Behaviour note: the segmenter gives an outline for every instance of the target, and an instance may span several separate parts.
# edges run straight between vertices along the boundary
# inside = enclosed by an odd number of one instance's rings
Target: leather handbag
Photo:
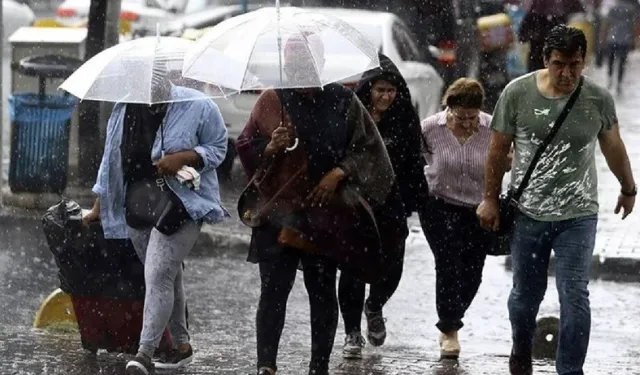
[[[381,245],[380,235],[373,210],[363,197],[351,188],[343,187],[336,192],[336,196],[327,205],[311,207],[290,214],[283,218],[283,225],[278,234],[277,242],[281,245],[298,249],[308,254],[323,255],[335,260],[340,270],[350,273],[364,282],[370,283],[375,282],[384,276],[389,264],[385,261],[386,257]]]
[[[262,226],[269,217],[275,207],[282,203],[279,199],[282,193],[288,188],[296,184],[299,178],[306,170],[306,165],[295,171],[292,175],[283,185],[279,186],[273,195],[269,198],[265,197],[263,185],[270,185],[264,181],[268,178],[276,161],[274,160],[258,168],[249,182],[240,195],[237,206],[238,215],[242,223],[253,228]],[[268,190],[274,190],[270,187]]]
[[[279,244],[290,247],[302,250],[308,253],[321,254],[324,252],[319,248],[305,235],[301,232],[292,227],[284,226],[279,232],[277,240]]]
[[[172,235],[180,229],[191,218],[180,200],[166,184],[164,177],[160,176],[155,181],[149,180],[141,180],[129,185],[127,189],[125,200],[125,214],[127,225],[133,228],[142,229],[153,227],[165,235]]]
[[[178,231],[191,217],[180,200],[172,190],[168,187],[164,176],[157,175],[155,180],[148,179],[137,181],[128,185],[125,197],[125,218],[128,226],[137,229],[144,229],[154,227],[160,232],[169,236]],[[164,127],[162,122],[161,127],[161,141],[162,153],[164,156]]]
[[[322,254],[336,261],[341,270],[350,272],[361,280],[369,283],[378,281],[384,274],[386,268],[377,225],[371,206],[356,192],[344,186],[336,193],[336,198],[327,206],[302,209],[295,209],[295,203],[290,206],[293,210],[282,209],[282,205],[287,203],[278,198],[287,187],[294,185],[300,174],[304,173],[304,168],[295,172],[292,178],[285,182],[275,194],[269,198],[264,197],[260,188],[260,183],[264,178],[263,172],[270,167],[266,166],[258,170],[241,195],[237,207],[240,220],[246,225],[253,228],[260,227],[268,221],[272,221],[281,225],[277,238],[278,244],[297,249],[309,254]],[[349,198],[343,202],[340,196]]]
[[[554,138],[574,105],[580,93],[585,77],[581,77],[576,88],[568,100],[549,133],[537,149],[521,182],[516,190],[511,185],[505,194],[501,194],[499,202],[500,224],[498,231],[494,233],[494,237],[491,245],[487,252],[488,255],[496,256],[509,255],[511,252],[510,248],[515,221],[518,208],[518,203],[531,178],[534,171],[543,153]]]

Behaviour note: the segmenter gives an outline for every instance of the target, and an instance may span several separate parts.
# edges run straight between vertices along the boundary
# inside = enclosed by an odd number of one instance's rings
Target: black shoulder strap
[[[540,158],[559,130],[579,96],[585,78],[581,75],[578,85],[568,100],[559,116],[554,123],[554,125],[550,132],[538,148],[530,163],[528,168],[518,188],[512,198],[517,202],[519,200],[528,184]]]

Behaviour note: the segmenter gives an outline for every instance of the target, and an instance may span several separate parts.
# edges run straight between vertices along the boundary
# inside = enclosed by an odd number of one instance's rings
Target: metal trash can
[[[68,177],[70,125],[73,111],[77,100],[65,93],[60,95],[46,94],[46,78],[66,78],[82,64],[81,60],[63,56],[49,55],[25,58],[20,61],[18,68],[21,74],[37,77],[39,81],[39,93],[15,93],[9,97],[9,112],[12,129],[9,174],[9,186],[13,193],[29,192],[34,193],[62,193],[66,187]]]

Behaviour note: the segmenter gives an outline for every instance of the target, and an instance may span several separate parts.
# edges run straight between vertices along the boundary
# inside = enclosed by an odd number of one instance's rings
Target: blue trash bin
[[[69,95],[43,95],[36,93],[17,93],[9,97],[10,120],[12,125],[12,135],[9,174],[9,186],[13,193],[29,192],[34,193],[55,193],[60,194],[66,189],[68,174],[68,159],[71,117],[77,100]]]

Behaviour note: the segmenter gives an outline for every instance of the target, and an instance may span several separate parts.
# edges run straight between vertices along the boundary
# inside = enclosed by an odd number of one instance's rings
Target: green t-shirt
[[[598,210],[597,177],[595,162],[595,149],[599,134],[617,126],[617,117],[613,98],[606,90],[585,77],[581,93],[561,128],[543,154],[520,200],[520,210],[532,218],[543,221],[556,221],[597,214]],[[515,79],[505,88],[495,108],[491,125],[492,129],[503,133],[514,134],[515,151],[511,182],[512,186],[518,187],[537,148],[548,134],[570,95],[558,98],[547,98],[538,91],[534,72]]]

